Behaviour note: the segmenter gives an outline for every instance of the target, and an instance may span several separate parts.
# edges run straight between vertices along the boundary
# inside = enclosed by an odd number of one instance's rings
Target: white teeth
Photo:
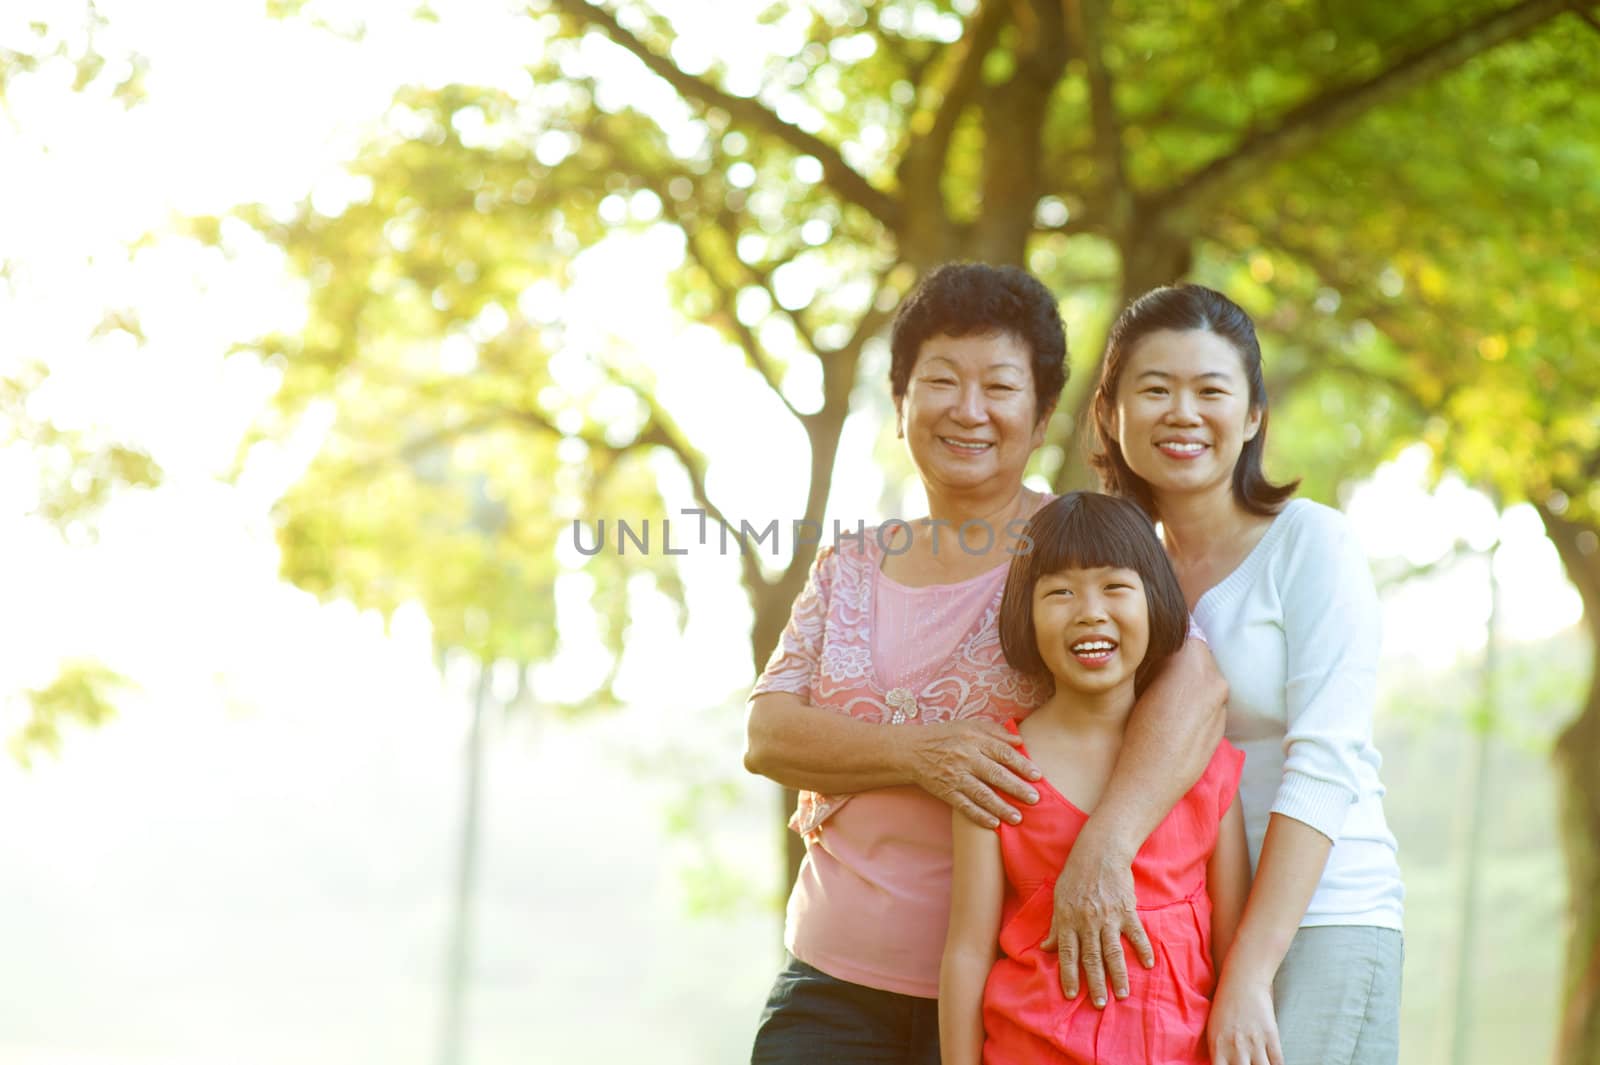
[[[941,438],[945,443],[963,450],[975,452],[981,451],[987,449],[990,445],[987,443],[974,443],[959,441],[948,438]]]
[[[1164,442],[1161,446],[1166,449],[1188,453],[1194,453],[1203,449],[1205,445],[1198,443],[1176,442]]]
[[[1094,640],[1073,645],[1071,649],[1075,653],[1081,653],[1101,651],[1109,651],[1113,649],[1115,645],[1108,641],[1098,640]]]

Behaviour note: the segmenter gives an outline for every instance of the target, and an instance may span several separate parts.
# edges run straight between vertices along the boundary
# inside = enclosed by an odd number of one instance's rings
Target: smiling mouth
[[[1074,657],[1085,666],[1095,667],[1105,664],[1115,655],[1118,646],[1116,642],[1102,637],[1097,637],[1074,642],[1069,648]]]
[[[963,441],[941,436],[939,440],[944,444],[960,452],[967,454],[979,454],[993,447],[992,443],[986,442]]]
[[[1178,458],[1192,458],[1197,456],[1207,449],[1209,445],[1197,442],[1163,441],[1157,444],[1157,448],[1164,454]]]

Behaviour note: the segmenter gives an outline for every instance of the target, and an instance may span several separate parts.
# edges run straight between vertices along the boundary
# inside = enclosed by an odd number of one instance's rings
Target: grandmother
[[[1041,775],[997,722],[1031,712],[1050,692],[1007,667],[998,642],[997,617],[1010,557],[1026,547],[1020,529],[1049,497],[1024,486],[1022,478],[1066,382],[1065,337],[1055,299],[1039,281],[1019,269],[961,262],[938,267],[904,302],[893,325],[890,381],[899,430],[926,490],[930,514],[913,522],[892,522],[822,550],[750,700],[745,767],[802,792],[790,826],[805,837],[807,852],[787,904],[785,960],[762,1015],[751,1059],[755,1062],[939,1062],[936,995],[951,881],[950,807],[987,828],[1026,817]],[[1125,938],[1142,965],[1154,960],[1137,915],[1129,865],[1142,842],[1199,776],[1221,733],[1226,689],[1203,642],[1190,638],[1144,694],[1134,712],[1117,770],[1057,882],[1055,915],[1048,944],[1058,947],[1063,991],[1075,998],[1081,976],[1096,1004],[1127,993]]]

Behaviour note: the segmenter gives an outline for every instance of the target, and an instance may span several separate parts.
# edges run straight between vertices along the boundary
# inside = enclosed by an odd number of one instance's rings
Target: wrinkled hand
[[[1225,981],[1219,987],[1208,1022],[1207,1035],[1213,1065],[1284,1065],[1273,1003],[1270,982]]]
[[[1054,892],[1054,910],[1050,929],[1041,949],[1058,951],[1060,987],[1068,1000],[1077,998],[1081,966],[1091,1001],[1099,1008],[1106,1004],[1108,983],[1118,999],[1128,997],[1128,972],[1121,938],[1126,937],[1146,969],[1154,966],[1154,953],[1138,916],[1130,863],[1106,853],[1080,838],[1057,880]]]
[[[911,777],[919,786],[983,828],[995,828],[1001,818],[1014,825],[1022,818],[1014,805],[1001,796],[1003,792],[1028,805],[1037,801],[1037,789],[1029,782],[1040,779],[1040,771],[1017,749],[1020,739],[995,722],[985,719],[968,719],[907,730],[916,737],[912,749]]]

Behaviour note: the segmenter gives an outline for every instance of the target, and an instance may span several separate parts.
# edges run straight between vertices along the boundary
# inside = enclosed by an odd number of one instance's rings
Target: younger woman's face
[[[1143,583],[1137,571],[1117,566],[1083,569],[1068,569],[1041,577],[1034,587],[1033,618],[1039,654],[1058,685],[1088,694],[1108,693],[1124,685],[1131,694],[1137,669],[1144,658],[1149,644],[1149,611]]]
[[[1262,414],[1251,405],[1249,385],[1239,351],[1226,339],[1207,329],[1179,331],[1161,330],[1142,339],[1129,354],[1116,393],[1116,434],[1124,457],[1132,471],[1147,482],[1158,503],[1163,497],[1199,493],[1230,493],[1234,469],[1243,448],[1258,433]]]

